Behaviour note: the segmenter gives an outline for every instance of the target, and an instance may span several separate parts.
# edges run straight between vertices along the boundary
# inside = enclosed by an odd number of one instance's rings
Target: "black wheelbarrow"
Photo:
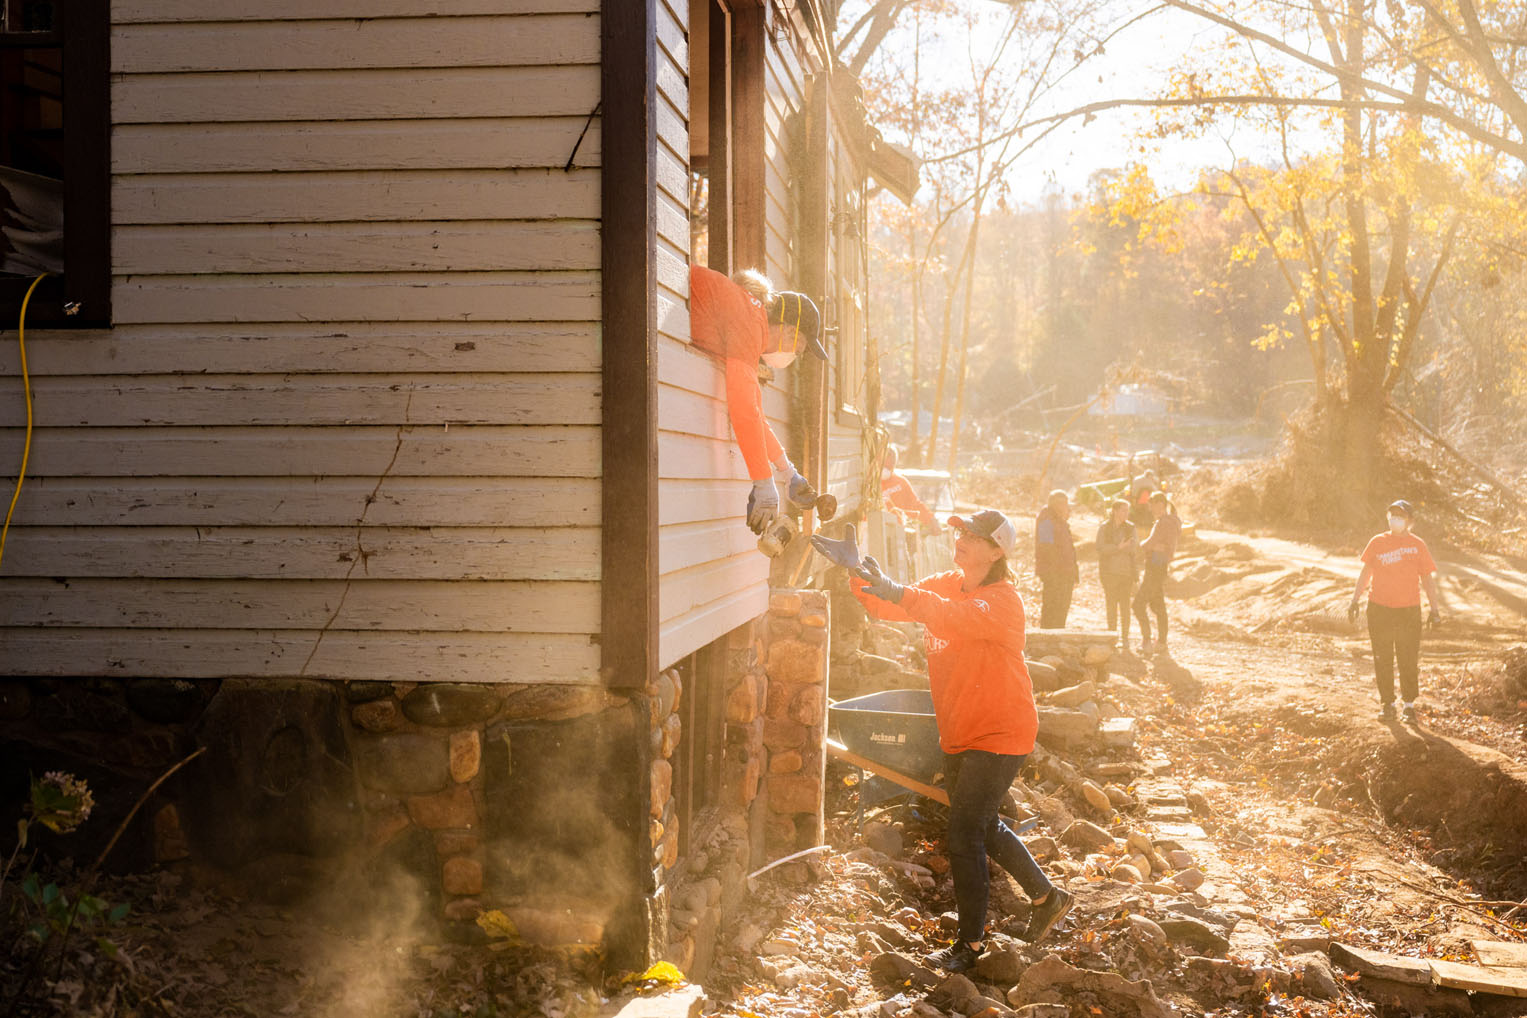
[[[835,725],[843,741],[826,740],[829,754],[877,777],[860,783],[859,808],[902,793],[891,784],[913,791],[948,807],[950,801],[944,789],[931,784],[943,769],[943,758],[931,696],[929,690],[906,689],[885,691],[829,704],[829,724]],[[1012,825],[1016,833],[1024,833],[1037,825],[1037,818]]]
[[[931,784],[942,769],[943,760],[930,692],[926,690],[906,689],[884,691],[830,704],[828,722],[836,727],[842,742],[828,740],[828,753],[884,780],[948,805],[947,793]],[[859,790],[861,806],[901,793],[882,782],[864,782]]]

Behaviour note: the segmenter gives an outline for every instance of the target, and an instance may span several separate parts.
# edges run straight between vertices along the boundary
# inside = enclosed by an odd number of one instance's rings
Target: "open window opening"
[[[26,291],[37,276],[48,273],[28,307],[28,324],[109,324],[109,222],[108,7],[107,0],[0,0],[0,321],[15,321]]]
[[[728,275],[732,272],[731,107],[731,32],[729,11],[720,0],[690,0],[690,173],[691,260]]]
[[[727,662],[726,638],[722,637],[690,655],[675,666],[683,685],[678,708],[682,732],[673,757],[674,773],[673,785],[679,828],[679,852],[686,856],[697,827],[706,828],[708,815],[713,813],[720,801],[726,732]]]

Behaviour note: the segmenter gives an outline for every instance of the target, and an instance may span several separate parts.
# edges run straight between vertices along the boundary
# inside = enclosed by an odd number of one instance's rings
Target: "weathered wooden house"
[[[907,193],[914,170],[865,123],[852,79],[835,68],[821,0],[39,0],[2,0],[7,275],[0,279],[0,478],[18,476],[28,419],[15,326],[34,268],[58,268],[32,295],[25,337],[33,429],[24,483],[0,562],[0,701],[7,795],[24,787],[27,768],[64,764],[129,792],[198,745],[207,748],[152,805],[124,853],[165,863],[197,857],[271,893],[302,894],[340,874],[407,879],[463,928],[484,908],[503,907],[529,938],[605,941],[619,959],[670,955],[702,965],[720,888],[731,894],[747,865],[820,836],[826,598],[779,590],[809,584],[799,557],[763,558],[741,519],[748,484],[728,426],[720,365],[688,346],[687,267],[696,256],[723,270],[751,266],[820,298],[832,362],[791,367],[767,389],[766,408],[798,466],[851,517],[864,510],[876,388],[865,312],[864,195],[874,186]],[[38,255],[38,205],[62,212],[63,243]],[[686,918],[670,937],[668,906],[683,890]],[[680,868],[704,838],[711,866]],[[40,198],[27,173],[62,181]]]

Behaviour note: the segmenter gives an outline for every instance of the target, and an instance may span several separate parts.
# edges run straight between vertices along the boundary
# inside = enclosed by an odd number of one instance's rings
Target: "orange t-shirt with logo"
[[[1024,658],[1025,624],[1023,602],[1010,582],[990,583],[968,592],[961,590],[963,575],[957,570],[932,575],[908,586],[899,605],[863,593],[864,581],[853,578],[850,585],[869,615],[886,620],[919,622],[924,625],[930,686],[942,750],[947,753],[977,750],[1006,755],[1027,755],[1033,751],[1038,722],[1030,675]]]
[[[765,306],[727,276],[700,265],[692,265],[690,273],[690,298],[691,338],[695,347],[723,359],[729,417],[750,478],[757,481],[771,476],[771,464],[783,456],[783,449],[765,418],[756,366],[769,341],[769,328]]]
[[[1387,607],[1399,608],[1420,606],[1420,585],[1422,576],[1436,572],[1436,566],[1424,541],[1409,532],[1401,534],[1386,532],[1374,536],[1368,543],[1361,556],[1362,561],[1371,568],[1370,602]]]

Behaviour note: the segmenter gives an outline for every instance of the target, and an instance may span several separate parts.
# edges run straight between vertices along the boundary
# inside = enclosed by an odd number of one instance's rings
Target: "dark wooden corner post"
[[[732,11],[732,151],[731,155],[733,212],[732,223],[733,267],[764,270],[766,266],[766,213],[767,203],[765,99],[766,47],[769,42],[764,5],[758,0],[738,0]]]
[[[604,0],[602,7],[602,201],[601,205],[602,353],[601,675],[608,686],[640,694],[657,669],[658,611],[658,529],[655,257],[656,239],[656,0]],[[667,930],[650,856],[649,825],[650,782],[649,739],[637,738],[639,760],[632,760],[630,798],[616,822],[631,840],[631,892],[608,932],[612,964],[641,969],[652,961]],[[645,736],[648,720],[644,697],[637,696],[636,724]]]
[[[798,258],[801,289],[817,300],[823,313],[822,326],[827,327],[828,255],[830,213],[829,110],[830,82],[825,72],[811,76],[806,83],[804,150],[791,163],[800,168]],[[831,358],[827,364],[812,357],[800,357],[799,402],[801,428],[799,432],[799,462],[804,461],[806,478],[820,491],[826,491],[828,364],[834,356],[836,344],[846,340],[840,333],[823,333],[821,339]]]

